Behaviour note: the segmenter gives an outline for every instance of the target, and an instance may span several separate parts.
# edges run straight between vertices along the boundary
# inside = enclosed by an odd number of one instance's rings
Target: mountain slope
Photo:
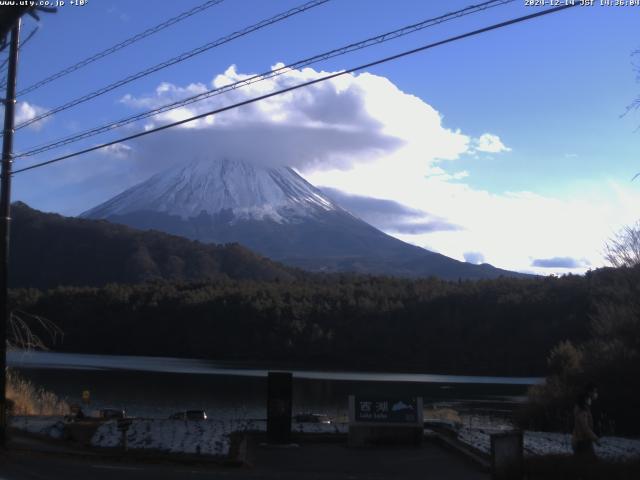
[[[149,280],[199,280],[223,278],[261,280],[293,280],[297,272],[259,256],[239,245],[208,245],[156,231],[143,232],[109,222],[65,217],[55,214],[45,213],[32,209],[25,204],[18,202],[13,205],[13,219],[11,231],[11,272],[10,285],[15,288],[20,287],[51,288],[60,285],[100,286],[109,283],[136,283]]]
[[[159,212],[185,219],[196,217],[202,213],[213,214],[228,212],[235,218],[245,220],[270,220],[281,223],[316,215],[323,212],[340,210],[333,202],[289,168],[257,168],[245,162],[234,162],[224,159],[217,161],[196,160],[153,176],[149,179],[81,215],[88,218],[106,218],[141,211]]]
[[[520,276],[516,273],[498,269],[487,264],[475,265],[458,261],[403,242],[380,231],[343,209],[289,168],[265,168],[238,161],[201,159],[158,174],[83,214],[85,218],[104,219],[142,229],[154,229],[209,243],[237,242],[276,261],[313,271],[345,271],[413,277],[436,276],[446,279],[467,278],[471,279],[494,278],[501,275]]]

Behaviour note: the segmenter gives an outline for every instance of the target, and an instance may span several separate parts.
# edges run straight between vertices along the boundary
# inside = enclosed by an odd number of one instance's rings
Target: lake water
[[[79,403],[83,389],[91,392],[91,408],[124,407],[130,415],[165,418],[173,412],[189,409],[205,409],[211,418],[266,418],[267,368],[231,366],[203,360],[149,357],[115,356],[62,353],[10,351],[7,363],[33,382],[73,402]],[[538,378],[463,376],[424,374],[291,370],[293,374],[294,413],[322,413],[337,417],[346,416],[348,395],[397,396],[423,396],[425,405],[449,406],[459,411],[469,421],[500,417],[507,418],[512,410],[524,400],[527,387],[542,380]]]

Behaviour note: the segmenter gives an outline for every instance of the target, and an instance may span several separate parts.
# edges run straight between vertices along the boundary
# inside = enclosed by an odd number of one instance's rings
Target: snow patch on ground
[[[166,419],[134,419],[131,424],[126,434],[129,449],[147,449],[175,453],[182,453],[221,456],[228,455],[230,447],[229,435],[234,432],[239,432],[259,429],[257,425],[250,421],[211,420],[201,421],[191,421]],[[91,441],[92,445],[96,447],[122,447],[122,432],[118,430],[116,421],[110,421],[101,425],[95,433]]]
[[[207,420],[133,419],[127,434],[128,448],[133,449],[145,449],[176,453],[182,453],[218,456],[228,456],[230,448],[230,434],[235,432],[266,431],[266,421],[254,420]],[[553,455],[572,455],[571,435],[562,433],[524,431],[524,452],[526,456]],[[10,418],[10,426],[31,433],[58,439],[64,438],[65,417],[57,416],[44,417],[37,416],[19,416]],[[599,446],[594,446],[598,457],[609,460],[623,460],[633,458],[640,458],[640,439],[633,439],[617,437],[601,437]],[[490,454],[490,435],[505,430],[501,429],[473,428],[463,427],[457,430],[458,440],[486,454]],[[117,427],[117,422],[114,420],[103,423],[94,434],[91,443],[94,447],[113,448],[122,446],[122,434]],[[314,434],[348,433],[348,425],[344,423],[294,423],[292,425],[292,432]]]
[[[235,432],[258,431],[266,431],[266,421],[238,420],[214,420],[198,421],[194,420],[134,419],[127,432],[128,449],[147,449],[173,453],[182,453],[218,456],[228,456],[230,449],[230,434]],[[122,446],[122,433],[118,430],[116,420],[105,423],[98,428],[91,441],[92,446],[111,448]],[[308,433],[346,433],[348,426],[340,424],[302,423],[293,423],[292,428],[293,432]]]
[[[572,455],[571,438],[569,434],[545,432],[524,431],[524,456],[553,455]],[[601,437],[599,446],[595,445],[595,450],[598,457],[610,460],[622,460],[640,457],[640,440],[617,437]],[[460,428],[457,433],[459,440],[486,454],[490,454],[490,435],[504,430]]]
[[[208,420],[204,421],[190,420],[154,419],[133,419],[127,433],[128,449],[144,449],[175,453],[198,454],[216,456],[228,456],[230,448],[230,434],[235,432],[266,431],[266,421],[254,420]],[[10,418],[10,426],[31,433],[58,439],[64,438],[65,421],[64,417],[19,416]],[[113,448],[122,446],[122,432],[118,430],[116,419],[100,425],[91,440],[92,447]],[[325,433],[348,433],[348,424],[299,423],[293,422],[292,427],[293,432],[316,434]]]
[[[64,417],[60,416],[17,416],[10,418],[9,425],[14,428],[31,433],[58,439],[63,438],[64,434],[64,425],[65,427]]]

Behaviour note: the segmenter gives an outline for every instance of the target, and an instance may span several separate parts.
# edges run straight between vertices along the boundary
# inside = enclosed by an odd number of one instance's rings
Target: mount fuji
[[[411,277],[435,276],[446,279],[467,278],[471,279],[494,278],[502,275],[517,276],[521,274],[499,269],[487,264],[477,265],[461,262],[401,241],[384,233],[351,214],[288,167],[266,167],[240,161],[199,159],[172,168],[156,175],[82,214],[84,218],[103,219],[141,229],[153,229],[208,243],[239,243],[274,260],[311,271],[343,271]]]

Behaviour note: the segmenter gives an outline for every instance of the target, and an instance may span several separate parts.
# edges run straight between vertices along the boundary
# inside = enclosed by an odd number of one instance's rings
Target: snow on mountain
[[[501,275],[518,275],[486,265],[475,265],[464,263],[401,241],[382,232],[340,207],[291,169],[262,167],[241,161],[200,159],[160,173],[81,215],[86,218],[103,219],[143,230],[156,230],[207,243],[238,243],[264,256],[291,266],[313,271],[342,271],[410,277],[435,276],[448,279],[469,278],[494,278]]]
[[[271,220],[281,223],[294,222],[302,218],[316,215],[321,212],[342,210],[289,167],[272,168],[262,167],[239,161],[199,159],[157,174],[106,202],[82,214],[83,217],[98,218],[107,218],[139,211],[149,211],[178,216],[183,219],[195,217],[203,213],[214,214],[231,211],[236,219]]]

